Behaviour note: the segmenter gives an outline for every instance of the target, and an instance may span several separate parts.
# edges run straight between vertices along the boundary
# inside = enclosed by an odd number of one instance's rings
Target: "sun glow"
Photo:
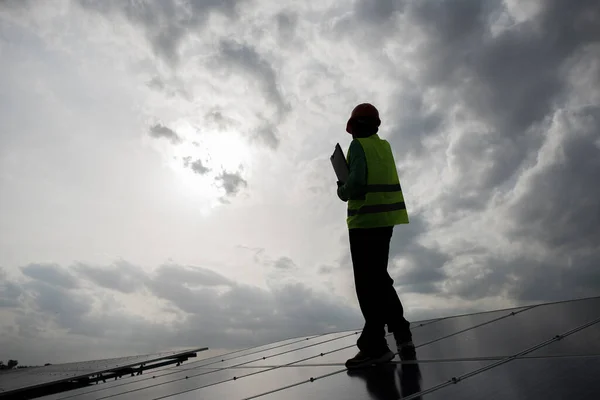
[[[252,152],[248,142],[241,135],[231,131],[208,131],[197,133],[190,128],[182,129],[176,130],[187,138],[184,142],[174,147],[170,165],[175,172],[178,180],[181,184],[184,195],[192,197],[205,203],[212,208],[220,203],[220,199],[227,195],[220,178],[224,173],[237,174],[246,180],[250,171],[252,159]]]

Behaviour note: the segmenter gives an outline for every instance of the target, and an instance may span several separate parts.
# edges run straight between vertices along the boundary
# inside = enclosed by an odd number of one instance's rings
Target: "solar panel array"
[[[320,399],[504,399],[600,399],[600,297],[591,298],[435,319],[412,324],[413,336],[417,351],[417,361],[402,362],[396,357],[390,364],[351,371],[344,367],[345,360],[356,353],[357,331],[342,332],[299,338],[201,360],[188,361],[178,366],[164,366],[142,374],[41,397],[45,400],[56,399],[251,399],[258,398],[266,400],[285,399],[293,400]],[[389,336],[391,350],[397,350]]]
[[[43,367],[38,367],[5,371],[0,376],[0,398],[10,395],[30,397],[33,389],[46,388],[62,383],[77,382],[103,381],[115,377],[119,378],[128,374],[134,376],[148,370],[185,361],[190,357],[196,357],[196,353],[207,349],[206,347],[196,349],[173,351],[144,355],[129,356],[116,358],[50,365]],[[43,392],[48,390],[38,390]]]

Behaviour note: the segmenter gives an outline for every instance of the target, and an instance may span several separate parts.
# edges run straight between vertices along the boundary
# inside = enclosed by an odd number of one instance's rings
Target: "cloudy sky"
[[[347,116],[357,103],[368,101],[379,107],[383,123],[380,133],[393,146],[412,224],[395,228],[389,267],[410,320],[600,294],[600,184],[600,6],[596,0],[487,0],[325,0],[314,2],[259,0],[2,0],[0,12],[0,359],[15,358],[24,364],[81,360],[194,346],[239,348],[297,336],[363,326],[353,286],[344,205],[335,195],[335,178],[328,159],[337,141],[346,149],[351,139],[344,129]]]

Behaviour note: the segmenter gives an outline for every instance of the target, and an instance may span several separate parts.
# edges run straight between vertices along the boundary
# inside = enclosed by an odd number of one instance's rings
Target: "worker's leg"
[[[388,271],[388,267],[390,244],[393,231],[393,227],[386,227],[372,230],[372,241],[370,245],[370,253],[372,258],[371,271],[373,281],[372,285],[378,294],[377,307],[382,319],[387,323],[389,331],[394,333],[395,338],[403,342],[411,340],[410,324],[404,317],[404,312],[402,304],[393,285],[394,281],[390,276]]]
[[[389,253],[389,246],[393,230],[391,229],[385,233],[387,241],[381,243],[386,248],[379,251],[382,256],[385,255],[385,262],[383,259],[380,261],[381,265],[385,264],[386,268],[384,273],[381,289],[385,296],[384,302],[383,311],[386,312],[385,319],[387,323],[389,332],[393,332],[395,338],[399,343],[407,342],[412,340],[412,336],[410,328],[410,323],[405,319],[403,306],[393,285],[394,281],[390,276],[387,270]]]
[[[385,283],[386,265],[381,264],[387,261],[387,253],[385,257],[380,253],[386,248],[385,243],[386,238],[379,229],[351,229],[349,233],[350,239],[350,247],[353,266],[355,285],[359,303],[365,322],[364,328],[357,342],[358,349],[367,353],[380,353],[388,349],[387,342],[385,338],[385,325],[386,321],[384,309],[384,298],[382,290]]]

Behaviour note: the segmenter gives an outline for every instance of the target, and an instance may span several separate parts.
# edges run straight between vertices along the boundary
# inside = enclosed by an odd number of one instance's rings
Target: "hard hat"
[[[346,130],[349,133],[351,133],[351,129],[350,125],[351,121],[355,119],[360,118],[366,117],[375,119],[377,127],[380,127],[381,121],[379,117],[379,113],[376,107],[369,103],[363,103],[356,106],[353,110],[349,119],[347,123]]]

